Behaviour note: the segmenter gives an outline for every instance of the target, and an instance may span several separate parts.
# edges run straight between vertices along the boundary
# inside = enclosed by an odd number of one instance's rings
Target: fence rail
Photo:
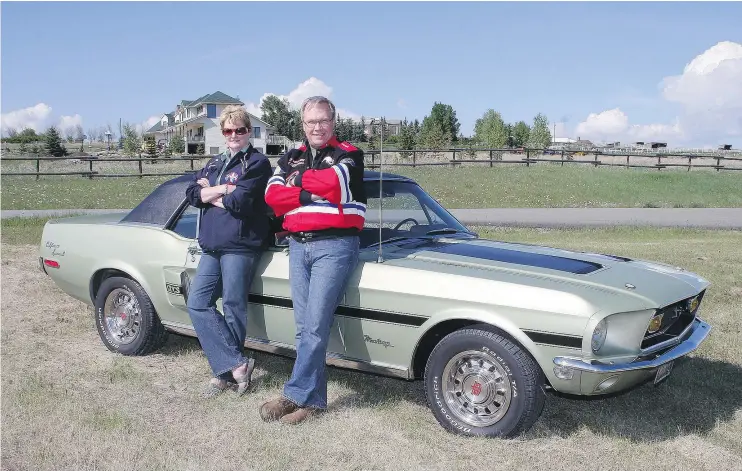
[[[729,171],[742,170],[742,156],[665,153],[650,154],[644,153],[587,152],[583,151],[531,149],[477,149],[452,148],[444,149],[384,150],[384,167],[411,167],[446,166],[455,168],[464,165],[487,165],[491,167],[501,164],[516,164],[528,167],[544,162],[561,165],[570,164],[590,165],[598,167],[651,168],[659,170],[670,168],[684,168],[688,171],[694,168],[702,168]],[[209,159],[213,155],[187,155],[178,157],[114,157],[110,158],[86,157],[51,157],[43,156],[3,157],[3,176],[35,176],[37,180],[42,176],[78,176],[90,178],[172,176],[192,172],[201,167],[201,161],[197,166],[194,162]],[[94,169],[94,165],[100,168],[118,163],[136,164],[138,170],[134,173],[115,171],[108,173]],[[366,168],[379,169],[382,152],[378,150],[365,150]],[[63,168],[58,171],[41,171],[41,162],[66,163],[67,167],[81,164],[86,165],[86,169]],[[25,170],[6,172],[6,166],[12,162],[35,162],[35,171]],[[159,171],[145,171],[145,164],[160,164]],[[636,163],[640,159],[651,159],[653,163],[649,164]],[[185,168],[172,168],[186,162]],[[267,156],[275,161],[279,156]],[[483,158],[477,158],[483,153]]]

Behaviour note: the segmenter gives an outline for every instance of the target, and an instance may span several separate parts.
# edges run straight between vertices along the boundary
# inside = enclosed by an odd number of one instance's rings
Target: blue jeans
[[[326,352],[335,311],[342,299],[350,276],[358,264],[359,244],[359,236],[348,236],[300,243],[290,238],[290,281],[296,327],[296,339],[297,355],[291,378],[284,386],[283,395],[300,407],[327,408],[327,399]]]
[[[260,252],[204,252],[201,257],[195,277],[192,282],[187,303],[188,311],[194,328],[215,377],[225,380],[233,381],[232,370],[247,362],[244,352],[244,344],[246,336],[248,295],[260,256]],[[216,303],[221,295],[223,305],[224,316],[217,310]]]

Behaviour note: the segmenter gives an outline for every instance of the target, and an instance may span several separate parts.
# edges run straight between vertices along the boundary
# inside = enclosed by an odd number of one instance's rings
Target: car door
[[[248,341],[264,344],[264,349],[270,351],[279,348],[295,348],[296,332],[289,277],[289,258],[288,247],[284,245],[279,246],[272,244],[261,256],[250,290],[247,323],[247,331]],[[179,296],[172,295],[170,300],[179,305],[187,315],[186,300],[191,282],[195,276],[202,252],[197,240],[199,227],[198,210],[193,208],[186,209],[174,226],[175,232],[180,227],[191,227],[192,231],[189,244],[184,254],[184,263],[177,278],[179,287],[183,295]],[[334,322],[327,351],[332,354],[344,354],[344,348],[337,321]],[[222,300],[218,299],[217,308],[223,313]]]

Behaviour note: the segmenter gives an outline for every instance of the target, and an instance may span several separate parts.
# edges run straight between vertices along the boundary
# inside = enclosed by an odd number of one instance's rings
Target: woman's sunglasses
[[[244,135],[248,133],[248,128],[244,126],[243,127],[237,128],[236,129],[224,128],[222,130],[222,134],[225,136],[230,136],[234,133],[238,135]]]

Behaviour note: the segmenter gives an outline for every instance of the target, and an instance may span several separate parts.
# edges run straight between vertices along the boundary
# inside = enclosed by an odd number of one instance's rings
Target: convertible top
[[[185,200],[185,191],[193,179],[193,174],[188,173],[169,180],[158,186],[122,219],[120,223],[137,223],[150,224],[162,226],[166,224],[170,218]],[[403,176],[387,173],[383,173],[383,180],[393,181],[415,182]],[[381,173],[367,170],[364,174],[364,181],[378,181]]]

